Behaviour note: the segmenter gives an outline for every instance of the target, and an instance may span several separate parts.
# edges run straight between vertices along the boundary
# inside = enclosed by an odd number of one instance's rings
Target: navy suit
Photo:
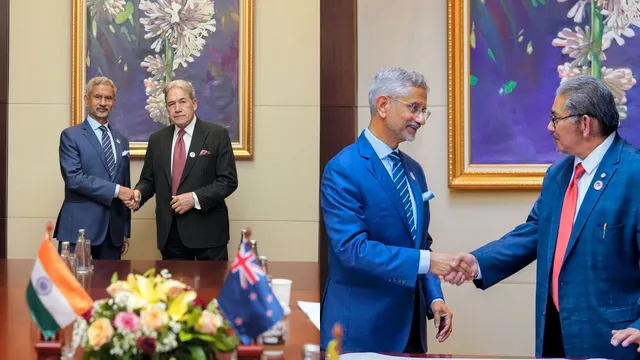
[[[636,345],[614,347],[610,343],[612,329],[640,328],[640,248],[639,244],[640,220],[640,152],[616,134],[613,142],[600,163],[578,212],[560,272],[558,293],[562,336],[566,358],[581,358],[640,359]],[[570,156],[551,165],[544,178],[541,193],[525,222],[498,240],[490,243],[473,252],[479,263],[482,279],[475,282],[477,286],[486,289],[518,271],[537,259],[536,302],[536,356],[542,356],[545,328],[548,319],[547,307],[550,296],[550,280],[563,199],[573,171],[574,157]]]
[[[329,274],[321,301],[321,348],[325,349],[332,337],[331,330],[335,323],[340,323],[344,330],[342,348],[347,351],[403,352],[409,338],[414,311],[414,301],[419,300],[419,323],[422,348],[426,353],[426,322],[429,306],[434,299],[443,298],[439,279],[431,274],[418,275],[420,249],[429,249],[432,241],[428,233],[429,219],[429,204],[420,196],[428,190],[425,177],[419,164],[404,153],[400,153],[416,204],[417,241],[413,240],[400,196],[389,174],[363,133],[355,143],[345,148],[328,163],[324,172],[321,185],[321,206],[329,242],[328,256]]]
[[[55,227],[54,235],[60,242],[68,241],[72,244],[76,242],[78,229],[86,229],[86,238],[90,240],[92,246],[98,245],[105,241],[108,233],[115,247],[121,247],[125,236],[130,237],[131,212],[120,199],[114,198],[116,185],[130,187],[129,143],[127,139],[110,127],[115,149],[116,164],[113,179],[109,174],[105,157],[101,144],[87,120],[80,124],[67,128],[61,133],[59,149],[60,167],[65,186],[64,200]]]

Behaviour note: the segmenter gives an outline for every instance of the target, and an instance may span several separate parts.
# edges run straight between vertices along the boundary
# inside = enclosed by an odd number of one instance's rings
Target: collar
[[[617,132],[613,132],[584,159],[581,159],[576,156],[574,159],[574,170],[578,163],[582,163],[586,173],[591,174],[597,167],[603,158],[613,141]]]
[[[195,113],[194,116],[191,122],[184,128],[186,133],[187,134],[191,137],[193,136],[194,128],[195,128],[196,118]],[[176,126],[174,126],[174,138],[177,137],[180,128]]]
[[[370,131],[368,127],[364,131],[365,136],[373,148],[378,157],[382,160],[388,156],[392,152],[398,153],[398,150],[390,148],[389,146],[379,139]]]
[[[99,122],[91,117],[92,116],[87,115],[87,121],[91,127],[94,131],[98,130],[99,127],[103,125],[99,123]],[[110,130],[109,127],[109,122],[107,121],[104,126],[108,129]]]

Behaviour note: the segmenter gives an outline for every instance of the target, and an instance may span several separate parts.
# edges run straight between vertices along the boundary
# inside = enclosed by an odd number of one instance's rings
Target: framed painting
[[[132,157],[140,158],[145,156],[149,135],[170,123],[164,102],[163,89],[169,81],[176,79],[188,80],[193,84],[198,102],[197,114],[200,119],[221,125],[228,129],[236,159],[253,159],[253,42],[254,0],[72,0],[72,66],[71,125],[81,123],[86,117],[83,97],[87,81],[94,76],[106,76],[113,80],[117,88],[117,102],[109,118],[111,125],[129,139]]]
[[[620,134],[633,144],[640,145],[640,126],[637,120],[640,116],[640,95],[634,75],[640,71],[640,38],[635,36],[636,26],[640,26],[640,0],[448,0],[448,137],[449,187],[453,189],[539,189],[547,166],[564,155],[557,152],[551,133],[547,128],[556,89],[564,79],[580,74],[589,74],[601,78],[614,93],[621,118]]]

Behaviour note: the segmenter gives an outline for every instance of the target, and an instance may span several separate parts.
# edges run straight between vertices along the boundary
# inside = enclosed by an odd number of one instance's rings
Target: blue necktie
[[[416,225],[411,202],[410,189],[407,177],[399,155],[395,152],[391,152],[388,156],[392,163],[392,179],[399,193],[411,231],[412,238],[415,242],[416,236]]]
[[[105,126],[100,126],[99,128],[102,132],[102,136],[101,140],[103,153],[104,153],[107,164],[108,170],[111,178],[113,178],[115,169],[115,158],[113,152],[112,143]]]

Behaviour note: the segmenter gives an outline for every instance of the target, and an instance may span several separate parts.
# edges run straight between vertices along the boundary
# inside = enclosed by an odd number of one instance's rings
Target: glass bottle
[[[75,253],[76,257],[76,274],[87,274],[90,270],[90,246],[87,241],[85,237],[85,230],[81,228],[78,232],[78,237],[76,243]]]

